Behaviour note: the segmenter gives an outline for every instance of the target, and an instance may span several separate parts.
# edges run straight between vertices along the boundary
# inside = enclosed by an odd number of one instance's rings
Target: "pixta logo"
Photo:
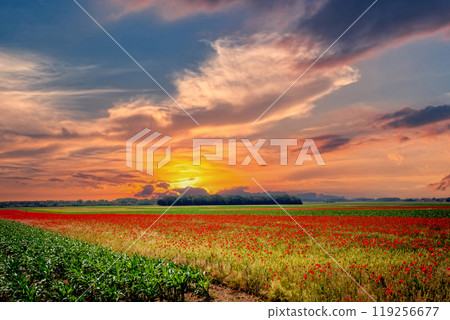
[[[162,135],[160,132],[154,132],[146,137],[145,136],[152,131],[146,128],[135,135],[126,142],[126,165],[131,168],[134,168],[139,171],[144,172],[144,161],[146,165],[146,173],[150,175],[154,175],[154,152],[167,142],[171,140],[171,136],[164,136],[156,142],[154,140]],[[157,163],[157,168],[160,169],[171,160],[171,147],[167,146],[165,150],[165,157]],[[143,157],[145,153],[146,157]]]
[[[192,159],[192,165],[199,166],[202,158],[208,161],[225,161],[225,148],[227,149],[228,161],[228,166],[246,166],[250,164],[253,159],[259,166],[265,166],[268,164],[260,153],[260,150],[267,145],[267,139],[259,139],[253,143],[248,139],[193,139]],[[139,171],[144,172],[150,175],[154,175],[154,152],[172,139],[166,135],[156,141],[162,134],[158,132],[154,132],[150,134],[151,130],[146,128],[126,141],[126,165]],[[305,139],[300,148],[298,139],[269,139],[268,145],[273,148],[275,145],[279,154],[279,164],[283,166],[287,166],[289,162],[288,147],[296,147],[300,150],[293,165],[298,166],[303,165],[305,161],[315,161],[320,166],[326,165],[313,139]],[[167,146],[165,150],[165,155],[163,159],[157,162],[157,169],[161,168],[171,160],[171,147]],[[242,160],[237,157],[238,146],[246,150],[247,154]],[[214,147],[214,153],[202,153],[202,147]]]
[[[260,153],[260,151],[266,144],[267,139],[258,139],[254,144],[248,139],[240,139],[240,143],[244,146],[248,154],[243,160],[238,162],[237,159],[238,139],[227,139],[228,155],[228,165],[233,166],[240,165],[245,166],[249,165],[253,158],[259,166],[266,166],[267,163]],[[215,153],[203,153],[203,157],[209,161],[224,161],[224,139],[193,139],[193,165],[201,165],[201,147],[204,146],[215,147]],[[312,161],[311,155],[314,157],[318,165],[326,165],[313,139],[306,139],[301,147],[295,162],[295,166],[301,166],[306,161]],[[279,147],[279,162],[283,166],[288,166],[288,146],[298,146],[298,142],[297,139],[270,139],[269,145]]]

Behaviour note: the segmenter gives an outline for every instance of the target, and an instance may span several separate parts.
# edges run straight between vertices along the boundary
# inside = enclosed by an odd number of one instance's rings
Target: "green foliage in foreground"
[[[153,259],[137,255],[127,256],[103,247],[60,236],[35,228],[0,219],[0,301],[75,301],[82,295],[81,301],[183,301],[186,293],[191,292],[202,298],[209,298],[209,279],[200,270],[159,259]],[[115,261],[117,261],[109,270],[108,267]]]

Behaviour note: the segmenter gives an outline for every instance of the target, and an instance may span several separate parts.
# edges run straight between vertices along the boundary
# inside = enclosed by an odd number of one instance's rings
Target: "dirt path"
[[[260,298],[241,291],[235,290],[225,286],[219,285],[211,284],[209,292],[213,299],[210,301],[217,302],[255,302],[262,301]],[[190,302],[194,302],[205,301],[203,300],[199,300],[195,295],[191,294],[186,294],[186,301]]]

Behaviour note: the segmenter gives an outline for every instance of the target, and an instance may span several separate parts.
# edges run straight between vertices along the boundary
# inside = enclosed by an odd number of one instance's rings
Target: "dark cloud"
[[[74,183],[75,186],[83,187],[84,188],[101,189],[100,185],[99,184],[92,181],[80,180]]]
[[[43,170],[41,169],[29,166],[0,166],[0,172],[8,173],[18,172],[24,174],[24,175],[29,174],[34,174],[43,172]]]
[[[27,158],[35,156],[40,156],[51,155],[61,147],[58,145],[49,145],[44,147],[38,148],[34,148],[20,149],[2,153],[0,153],[0,158],[8,158],[6,159],[15,158]]]
[[[167,189],[169,189],[170,186],[171,185],[165,182],[160,182],[159,184],[158,182],[156,186],[160,188]]]
[[[319,136],[314,138],[313,140],[318,143],[318,147],[320,152],[324,153],[333,151],[347,144],[351,141],[351,138],[339,135],[322,135],[324,136]]]
[[[50,182],[64,182],[64,180],[57,178],[51,178],[47,180]]]
[[[78,173],[76,173],[72,175],[72,177],[77,178],[88,180],[91,180],[101,182],[105,182],[109,181],[107,179],[103,177],[97,176],[90,174]]]
[[[72,177],[78,180],[89,181],[97,183],[102,183],[110,185],[118,185],[132,182],[135,183],[140,182],[138,183],[146,182],[140,179],[136,179],[133,175],[129,174],[107,174],[103,176],[91,174],[92,173],[83,173],[80,172],[72,174]]]
[[[246,191],[249,187],[245,186],[238,186],[240,187],[235,187],[228,189],[221,190],[217,192],[217,194],[222,195],[249,195],[253,194]]]
[[[133,196],[140,198],[147,198],[153,194],[154,190],[155,189],[153,185],[145,185],[140,192],[137,193]]]
[[[156,0],[137,0],[131,1],[115,0],[130,12],[134,12],[147,8],[154,8],[167,19],[171,20],[203,13],[212,13],[229,9],[231,7],[240,8],[246,11],[250,21],[262,18],[268,20],[279,19],[279,15],[287,17],[281,22],[278,32],[298,34],[298,39],[294,37],[286,41],[296,48],[301,40],[303,47],[305,37],[321,45],[325,48],[333,43],[375,0],[330,0],[326,1],[310,0],[293,0],[279,1],[257,0],[175,0],[168,1]],[[393,1],[379,0],[333,47],[333,53],[322,58],[320,63],[341,61],[355,58],[366,53],[421,34],[428,34],[442,29],[450,25],[450,0],[397,0]]]
[[[450,105],[442,105],[440,106],[429,106],[419,110],[406,107],[396,112],[383,115],[380,119],[383,120],[392,120],[386,125],[393,128],[405,128],[417,127],[450,119]]]
[[[0,129],[0,136],[4,138],[10,136],[21,136],[35,139],[48,140],[60,140],[77,139],[85,137],[93,138],[102,136],[101,134],[96,132],[87,134],[88,135],[82,135],[62,127],[59,131],[53,130],[55,131],[45,130],[40,130],[36,128],[24,127],[19,127],[15,130],[5,129]]]
[[[325,153],[334,151],[350,143],[352,139],[352,138],[342,135],[335,134],[332,134],[328,135],[323,135],[312,138],[320,152],[321,153]],[[302,149],[300,148],[294,148],[291,152],[298,154],[298,152]]]
[[[443,178],[442,178],[440,182],[428,184],[430,185],[427,186],[435,191],[446,191],[448,187],[449,189],[450,187],[450,174]]]
[[[20,177],[16,176],[12,176],[10,177],[3,177],[4,179],[13,180],[18,180],[29,181],[33,180],[33,178],[27,177]]]
[[[217,194],[222,195],[238,195],[243,196],[247,195],[260,196],[266,196],[266,193],[262,192],[249,192],[245,191],[250,187],[246,186],[237,186],[239,187],[235,187],[228,189],[224,189],[217,192]],[[288,192],[284,191],[273,191],[269,190],[268,192],[272,195],[279,195],[288,194]]]
[[[30,184],[27,182],[31,182],[35,181],[35,179],[27,177],[9,176],[3,176],[3,174],[0,174],[0,184],[7,185],[15,184],[25,186]],[[1,180],[6,180],[4,181]]]
[[[61,130],[61,136],[66,139],[69,138],[75,137],[79,137],[79,135],[75,132],[71,132],[67,129],[63,127]]]
[[[153,198],[157,198],[158,199],[170,196],[172,196],[176,197],[180,195],[178,193],[173,191],[168,190],[164,192],[154,192],[153,194]]]
[[[118,178],[133,179],[136,177],[130,174],[118,174],[117,176]]]
[[[196,187],[192,187],[184,194],[187,195],[207,195],[209,194],[205,189]],[[178,188],[172,189],[180,194],[181,194],[186,191],[186,190],[188,187],[184,188]]]
[[[379,0],[348,33],[343,36],[333,48],[333,53],[323,60],[339,60],[350,59],[372,50],[376,50],[406,38],[437,31],[450,25],[450,0],[403,0],[387,1]],[[315,40],[320,42],[327,46],[337,39],[342,32],[365,10],[369,7],[373,0],[329,0],[311,17],[299,22],[297,29],[301,34],[311,34]]]
[[[112,146],[104,147],[100,146],[96,146],[94,147],[88,147],[79,149],[71,152],[69,156],[72,157],[81,157],[96,156],[100,156],[116,152],[124,148],[121,146]]]

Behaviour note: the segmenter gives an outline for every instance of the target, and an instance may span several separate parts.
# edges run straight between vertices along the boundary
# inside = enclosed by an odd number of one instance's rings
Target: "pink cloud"
[[[429,184],[428,187],[435,191],[446,191],[448,187],[449,189],[450,187],[450,174],[442,178],[440,182],[434,183]]]
[[[235,0],[114,0],[113,2],[116,8],[119,12],[118,15],[119,17],[124,15],[137,12],[148,9],[153,9],[165,19],[169,21],[192,15],[203,14],[209,14],[232,7],[240,3],[239,1]]]

